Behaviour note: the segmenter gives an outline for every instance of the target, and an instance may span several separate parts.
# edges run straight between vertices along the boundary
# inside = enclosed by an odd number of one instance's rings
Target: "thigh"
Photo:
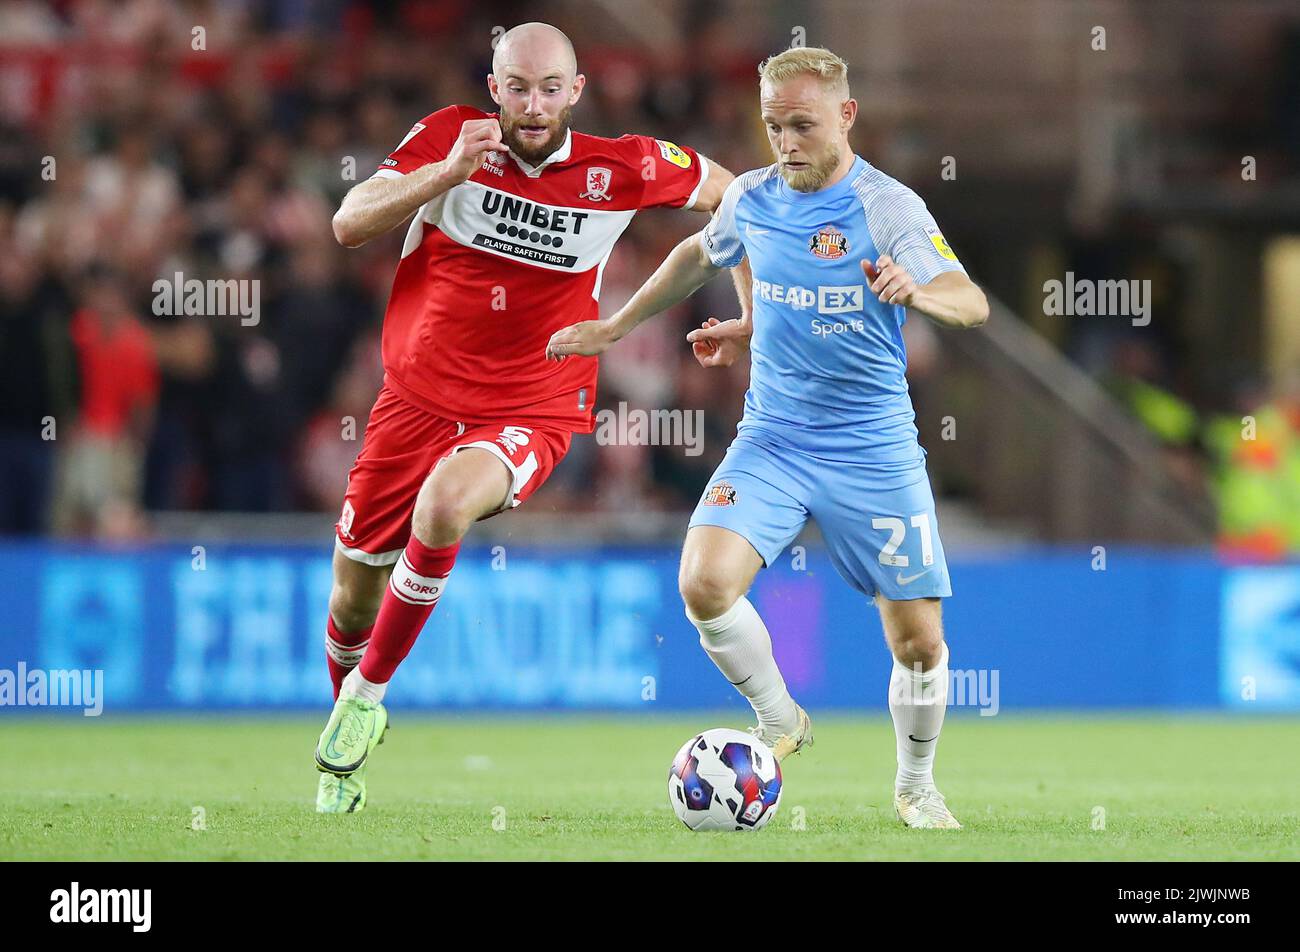
[[[567,453],[572,439],[571,432],[561,428],[509,422],[486,425],[472,425],[459,436],[438,465],[439,475],[447,467],[470,467],[492,481],[492,489],[478,517],[490,516],[519,506],[543,484]],[[488,472],[499,473],[503,466],[506,479],[498,480],[495,475],[487,477]],[[477,450],[482,452],[465,454],[466,450]],[[488,467],[494,460],[496,466]]]
[[[474,521],[501,511],[509,505],[512,482],[511,472],[495,454],[474,446],[461,446],[449,450],[433,467],[418,496],[416,504],[416,534],[424,539],[423,529],[442,519],[465,529]]]
[[[680,571],[681,587],[686,588],[691,581],[702,581],[726,590],[728,594],[737,597],[749,589],[757,573],[764,565],[762,558],[748,540],[731,530],[709,525],[697,525],[688,529],[682,553]],[[727,598],[728,604],[735,598]]]
[[[337,540],[336,549],[355,561],[373,565],[393,565],[409,539],[412,514],[416,498],[441,449],[460,433],[459,425],[413,406],[384,388],[372,409],[360,452],[349,474],[342,512],[336,526]]]
[[[916,480],[900,487],[887,488],[866,468],[842,464],[827,464],[813,515],[825,539],[829,554],[840,576],[864,594],[899,601],[951,596],[950,580],[939,532],[932,491],[923,467],[918,468]]]
[[[793,467],[784,466],[772,452],[749,441],[738,439],[730,448],[695,508],[689,523],[689,530],[707,526],[728,530],[746,541],[758,555],[764,566],[770,565],[798,535],[808,519],[804,481]]]

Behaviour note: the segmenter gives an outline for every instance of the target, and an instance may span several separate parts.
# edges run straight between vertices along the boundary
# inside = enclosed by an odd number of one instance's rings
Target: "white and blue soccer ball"
[[[748,733],[726,728],[714,728],[697,735],[681,747],[673,761],[668,778],[669,799],[678,818],[689,828],[696,831],[750,831],[762,828],[777,813],[782,787],[780,766],[771,750],[761,741]]]

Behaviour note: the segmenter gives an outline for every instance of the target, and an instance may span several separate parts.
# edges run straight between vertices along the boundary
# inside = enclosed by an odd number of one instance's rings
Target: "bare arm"
[[[349,191],[333,218],[333,232],[340,244],[350,248],[358,247],[400,225],[407,220],[423,205],[468,179],[488,151],[508,151],[501,141],[500,127],[496,118],[466,121],[446,159],[426,165],[403,176],[373,178],[357,185]]]
[[[678,244],[655,272],[620,310],[608,319],[582,322],[557,331],[548,343],[546,352],[548,359],[559,359],[571,355],[593,355],[601,353],[644,321],[685,299],[721,270],[712,264],[705,251],[698,232]]]
[[[747,255],[731,272],[732,279],[738,296],[741,314],[740,320],[747,326],[751,326],[753,293],[752,286],[752,273]]]
[[[861,264],[872,291],[883,303],[898,304],[919,311],[941,325],[956,328],[967,328],[980,326],[987,321],[989,314],[988,302],[982,290],[961,271],[944,272],[925,285],[918,285],[907,271],[887,255],[882,255],[875,264],[865,260]]]
[[[987,321],[989,314],[988,302],[982,290],[961,272],[946,272],[933,279],[928,285],[919,286],[910,306],[943,326],[957,328],[979,327]]]
[[[703,367],[728,367],[734,364],[748,353],[753,330],[752,317],[752,273],[747,256],[730,272],[740,303],[741,317],[724,321],[711,316],[698,328],[688,333],[687,340],[691,344],[694,356]]]
[[[402,224],[419,208],[457,184],[448,172],[445,161],[427,165],[403,176],[373,178],[359,184],[348,192],[332,221],[334,235],[340,244],[349,248],[356,248]]]
[[[705,181],[700,187],[695,203],[691,206],[691,210],[709,213],[714,212],[720,203],[724,192],[734,179],[733,175],[726,169],[705,156],[699,155],[701,160],[707,169],[708,173]]]

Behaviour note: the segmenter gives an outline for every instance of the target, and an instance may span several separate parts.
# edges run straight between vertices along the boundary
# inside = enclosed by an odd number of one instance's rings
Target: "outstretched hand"
[[[604,352],[614,341],[607,321],[591,320],[581,322],[559,330],[554,333],[548,342],[545,353],[548,360],[561,361],[569,355],[593,356]]]
[[[740,319],[721,321],[711,317],[697,329],[688,333],[687,340],[691,343],[694,355],[702,367],[729,367],[748,351],[752,329],[749,323]]]

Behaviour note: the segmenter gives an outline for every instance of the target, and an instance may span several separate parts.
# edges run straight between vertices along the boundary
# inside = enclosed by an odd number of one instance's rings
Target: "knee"
[[[413,515],[412,530],[417,539],[426,546],[440,548],[455,544],[465,536],[477,515],[473,506],[467,502],[464,494],[456,491],[455,487],[434,487],[431,480],[420,494]]]
[[[928,671],[937,665],[942,657],[942,636],[937,638],[927,635],[919,635],[913,638],[896,639],[892,647],[892,654],[898,662],[910,668],[917,665],[924,671]]]
[[[937,610],[932,611],[921,610],[907,613],[904,617],[894,617],[886,627],[891,652],[898,662],[908,666],[921,665],[923,670],[928,670],[940,662],[943,653],[944,637]]]
[[[729,610],[743,594],[741,587],[736,581],[727,578],[724,573],[706,566],[690,566],[684,563],[679,576],[679,590],[687,613],[692,619],[707,620],[717,618]]]

